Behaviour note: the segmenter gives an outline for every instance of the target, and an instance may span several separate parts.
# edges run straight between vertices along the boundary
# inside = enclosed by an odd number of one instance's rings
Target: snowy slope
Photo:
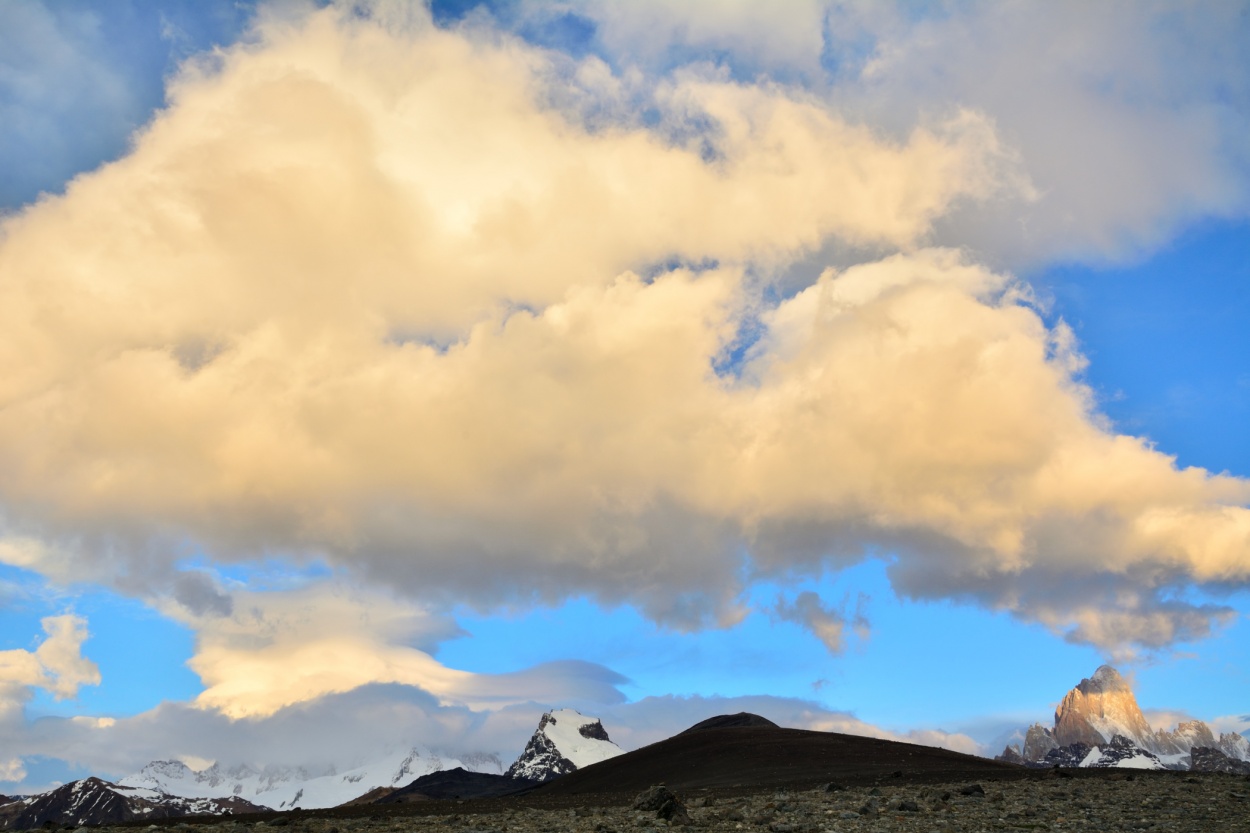
[[[1129,739],[1123,736],[1117,735],[1109,743],[1102,747],[1094,746],[1079,764],[1083,767],[1110,768],[1108,767],[1137,769],[1160,770],[1166,768],[1156,755],[1137,746]]]
[[[619,755],[624,751],[611,741],[599,719],[587,717],[571,709],[561,709],[544,714],[540,720],[538,728],[519,757],[506,772],[509,777],[544,781]]]
[[[322,808],[340,805],[378,787],[401,787],[421,776],[442,770],[460,767],[470,771],[500,773],[502,766],[495,756],[445,757],[425,749],[415,748],[387,755],[363,765],[342,771],[311,772],[302,768],[268,768],[257,770],[246,766],[223,768],[215,765],[197,773],[178,761],[159,761],[151,763],[138,773],[122,779],[119,783],[127,787],[145,788],[190,798],[208,798],[234,795],[274,809]]]

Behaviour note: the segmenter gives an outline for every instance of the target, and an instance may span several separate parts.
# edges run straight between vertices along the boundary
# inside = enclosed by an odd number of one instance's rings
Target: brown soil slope
[[[679,735],[565,775],[528,793],[532,797],[554,797],[640,791],[661,782],[674,789],[788,787],[811,786],[831,781],[855,785],[893,777],[914,781],[1028,777],[1028,770],[1017,766],[937,748],[841,734],[770,727],[711,728]]]

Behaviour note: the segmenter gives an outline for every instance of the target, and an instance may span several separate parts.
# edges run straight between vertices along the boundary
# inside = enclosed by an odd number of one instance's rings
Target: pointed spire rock
[[[1118,734],[1143,747],[1150,746],[1154,734],[1141,711],[1127,681],[1110,665],[1102,665],[1091,678],[1085,678],[1065,696],[1055,714],[1055,727],[1053,733],[1058,745],[1065,746],[1075,743],[1083,743],[1092,747],[1108,743]]]

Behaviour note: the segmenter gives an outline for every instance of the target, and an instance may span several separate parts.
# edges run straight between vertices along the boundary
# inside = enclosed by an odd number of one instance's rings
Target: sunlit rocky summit
[[[1037,767],[1103,767],[1240,772],[1250,773],[1250,742],[1238,733],[1224,733],[1217,739],[1206,724],[1199,720],[1182,722],[1173,730],[1153,729],[1146,720],[1127,681],[1111,666],[1103,665],[1067,693],[1056,710],[1053,728],[1035,724],[1028,729],[1022,746],[1009,744],[997,760]]]

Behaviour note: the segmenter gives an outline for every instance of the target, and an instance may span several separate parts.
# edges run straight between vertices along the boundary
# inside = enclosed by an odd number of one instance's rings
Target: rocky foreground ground
[[[1214,774],[1198,776],[1180,773],[1114,773],[1096,777],[1074,777],[1053,772],[1022,780],[913,784],[884,781],[876,785],[756,792],[705,790],[678,795],[657,787],[622,804],[577,803],[571,806],[442,801],[411,806],[401,815],[343,817],[309,812],[277,816],[171,822],[161,826],[201,833],[262,833],[278,826],[282,833],[402,833],[428,831],[443,833],[621,833],[679,827],[712,831],[757,831],[761,833],[856,833],[860,831],[914,831],[926,833],[1011,830],[1152,831],[1250,831],[1250,777]],[[116,828],[117,833],[134,833],[137,824]]]

